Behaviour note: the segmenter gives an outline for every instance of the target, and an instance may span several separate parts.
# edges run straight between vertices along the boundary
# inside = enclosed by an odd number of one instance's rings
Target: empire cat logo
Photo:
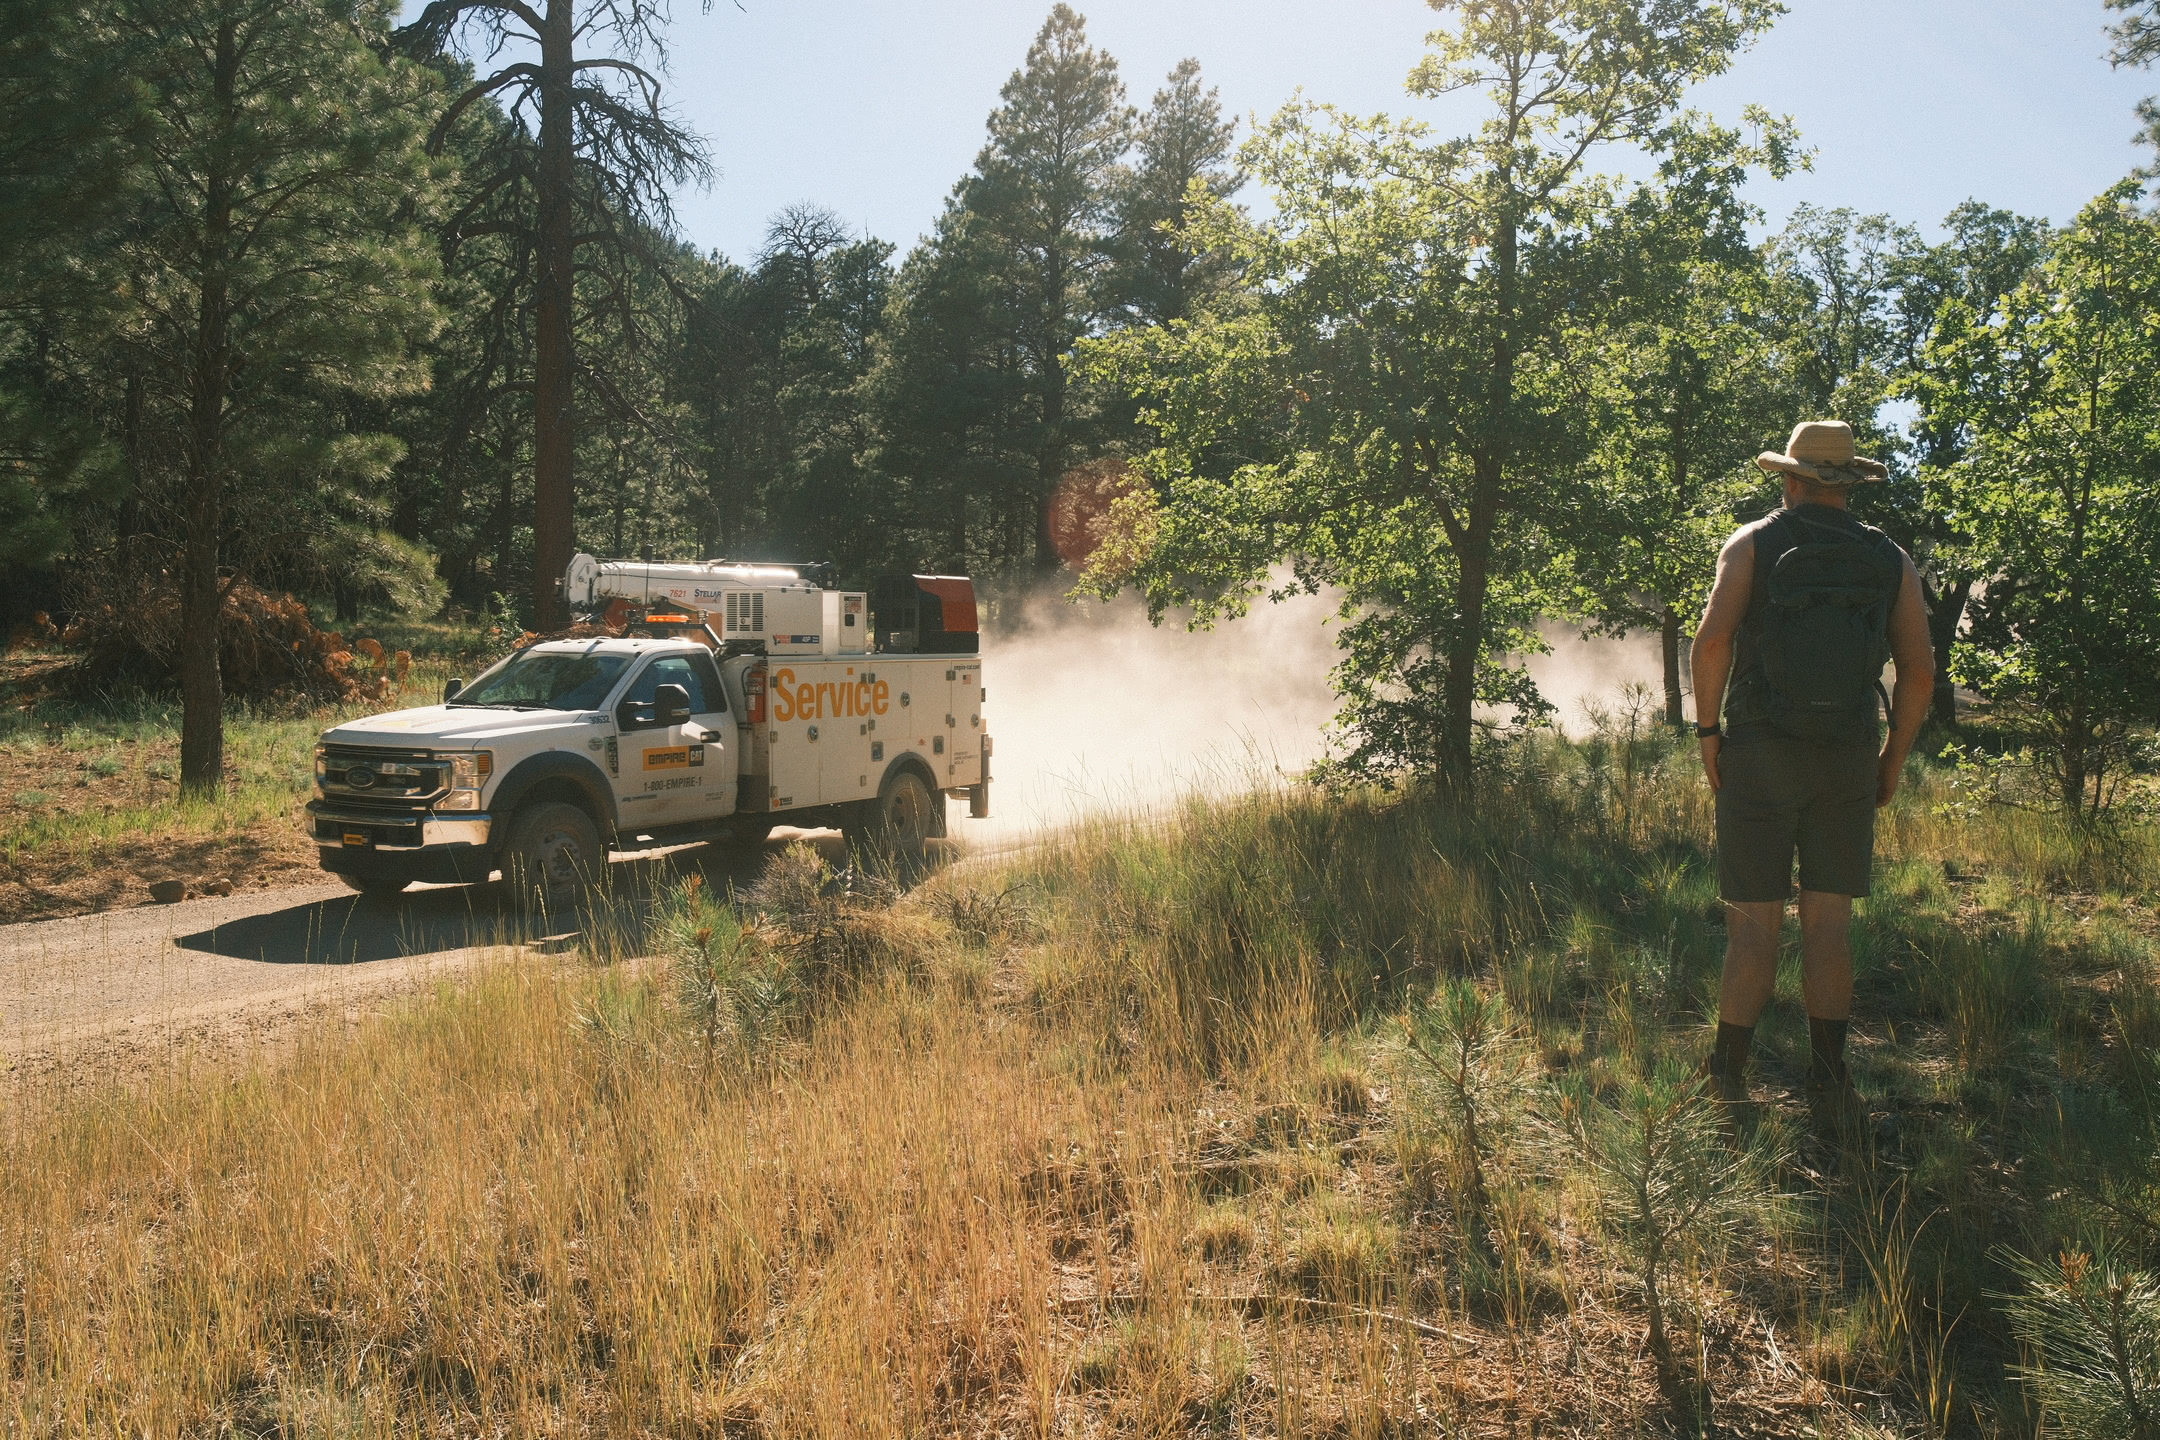
[[[838,682],[798,683],[792,668],[781,668],[773,673],[770,692],[772,718],[777,721],[878,716],[886,714],[890,707],[890,688],[887,682],[860,678]],[[847,675],[855,675],[850,667]]]
[[[680,769],[704,765],[704,745],[693,746],[653,747],[643,751],[642,768],[646,771]]]

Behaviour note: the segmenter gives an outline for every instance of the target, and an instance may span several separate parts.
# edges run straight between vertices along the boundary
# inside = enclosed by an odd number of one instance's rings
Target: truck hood
[[[378,714],[342,723],[321,735],[321,743],[427,747],[478,748],[501,738],[528,738],[556,729],[581,729],[607,721],[607,715],[596,712],[547,710],[511,710],[435,705]]]

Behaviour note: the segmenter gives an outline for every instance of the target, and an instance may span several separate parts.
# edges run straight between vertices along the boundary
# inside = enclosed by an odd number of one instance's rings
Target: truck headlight
[[[324,788],[326,777],[326,746],[316,745],[313,752],[313,770],[315,787],[319,790]]]
[[[451,770],[451,789],[478,791],[492,772],[492,753],[485,751],[448,756]]]
[[[450,770],[448,791],[436,802],[435,809],[442,811],[478,811],[481,807],[481,790],[492,771],[492,753],[487,750],[446,756]]]

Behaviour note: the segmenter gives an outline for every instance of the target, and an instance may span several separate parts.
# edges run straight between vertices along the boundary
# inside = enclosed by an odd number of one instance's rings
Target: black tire
[[[846,828],[847,839],[854,848],[907,853],[919,852],[928,841],[946,834],[944,796],[930,787],[916,771],[904,769],[887,778],[877,799],[862,804],[854,824]]]
[[[405,891],[411,882],[407,879],[378,875],[360,875],[339,873],[338,878],[364,900],[377,902],[390,900]]]
[[[577,900],[601,878],[607,858],[597,828],[585,811],[573,804],[557,801],[529,805],[518,810],[511,821],[503,852],[504,879],[521,903],[551,906]]]

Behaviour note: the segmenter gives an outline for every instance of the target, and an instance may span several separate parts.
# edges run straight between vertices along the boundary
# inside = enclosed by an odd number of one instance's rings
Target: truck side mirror
[[[659,727],[686,723],[691,717],[691,708],[687,689],[681,685],[663,684],[656,687],[654,703],[654,721]]]
[[[454,677],[446,681],[443,691],[443,703],[447,704],[454,700],[464,690],[465,682],[461,677]]]

